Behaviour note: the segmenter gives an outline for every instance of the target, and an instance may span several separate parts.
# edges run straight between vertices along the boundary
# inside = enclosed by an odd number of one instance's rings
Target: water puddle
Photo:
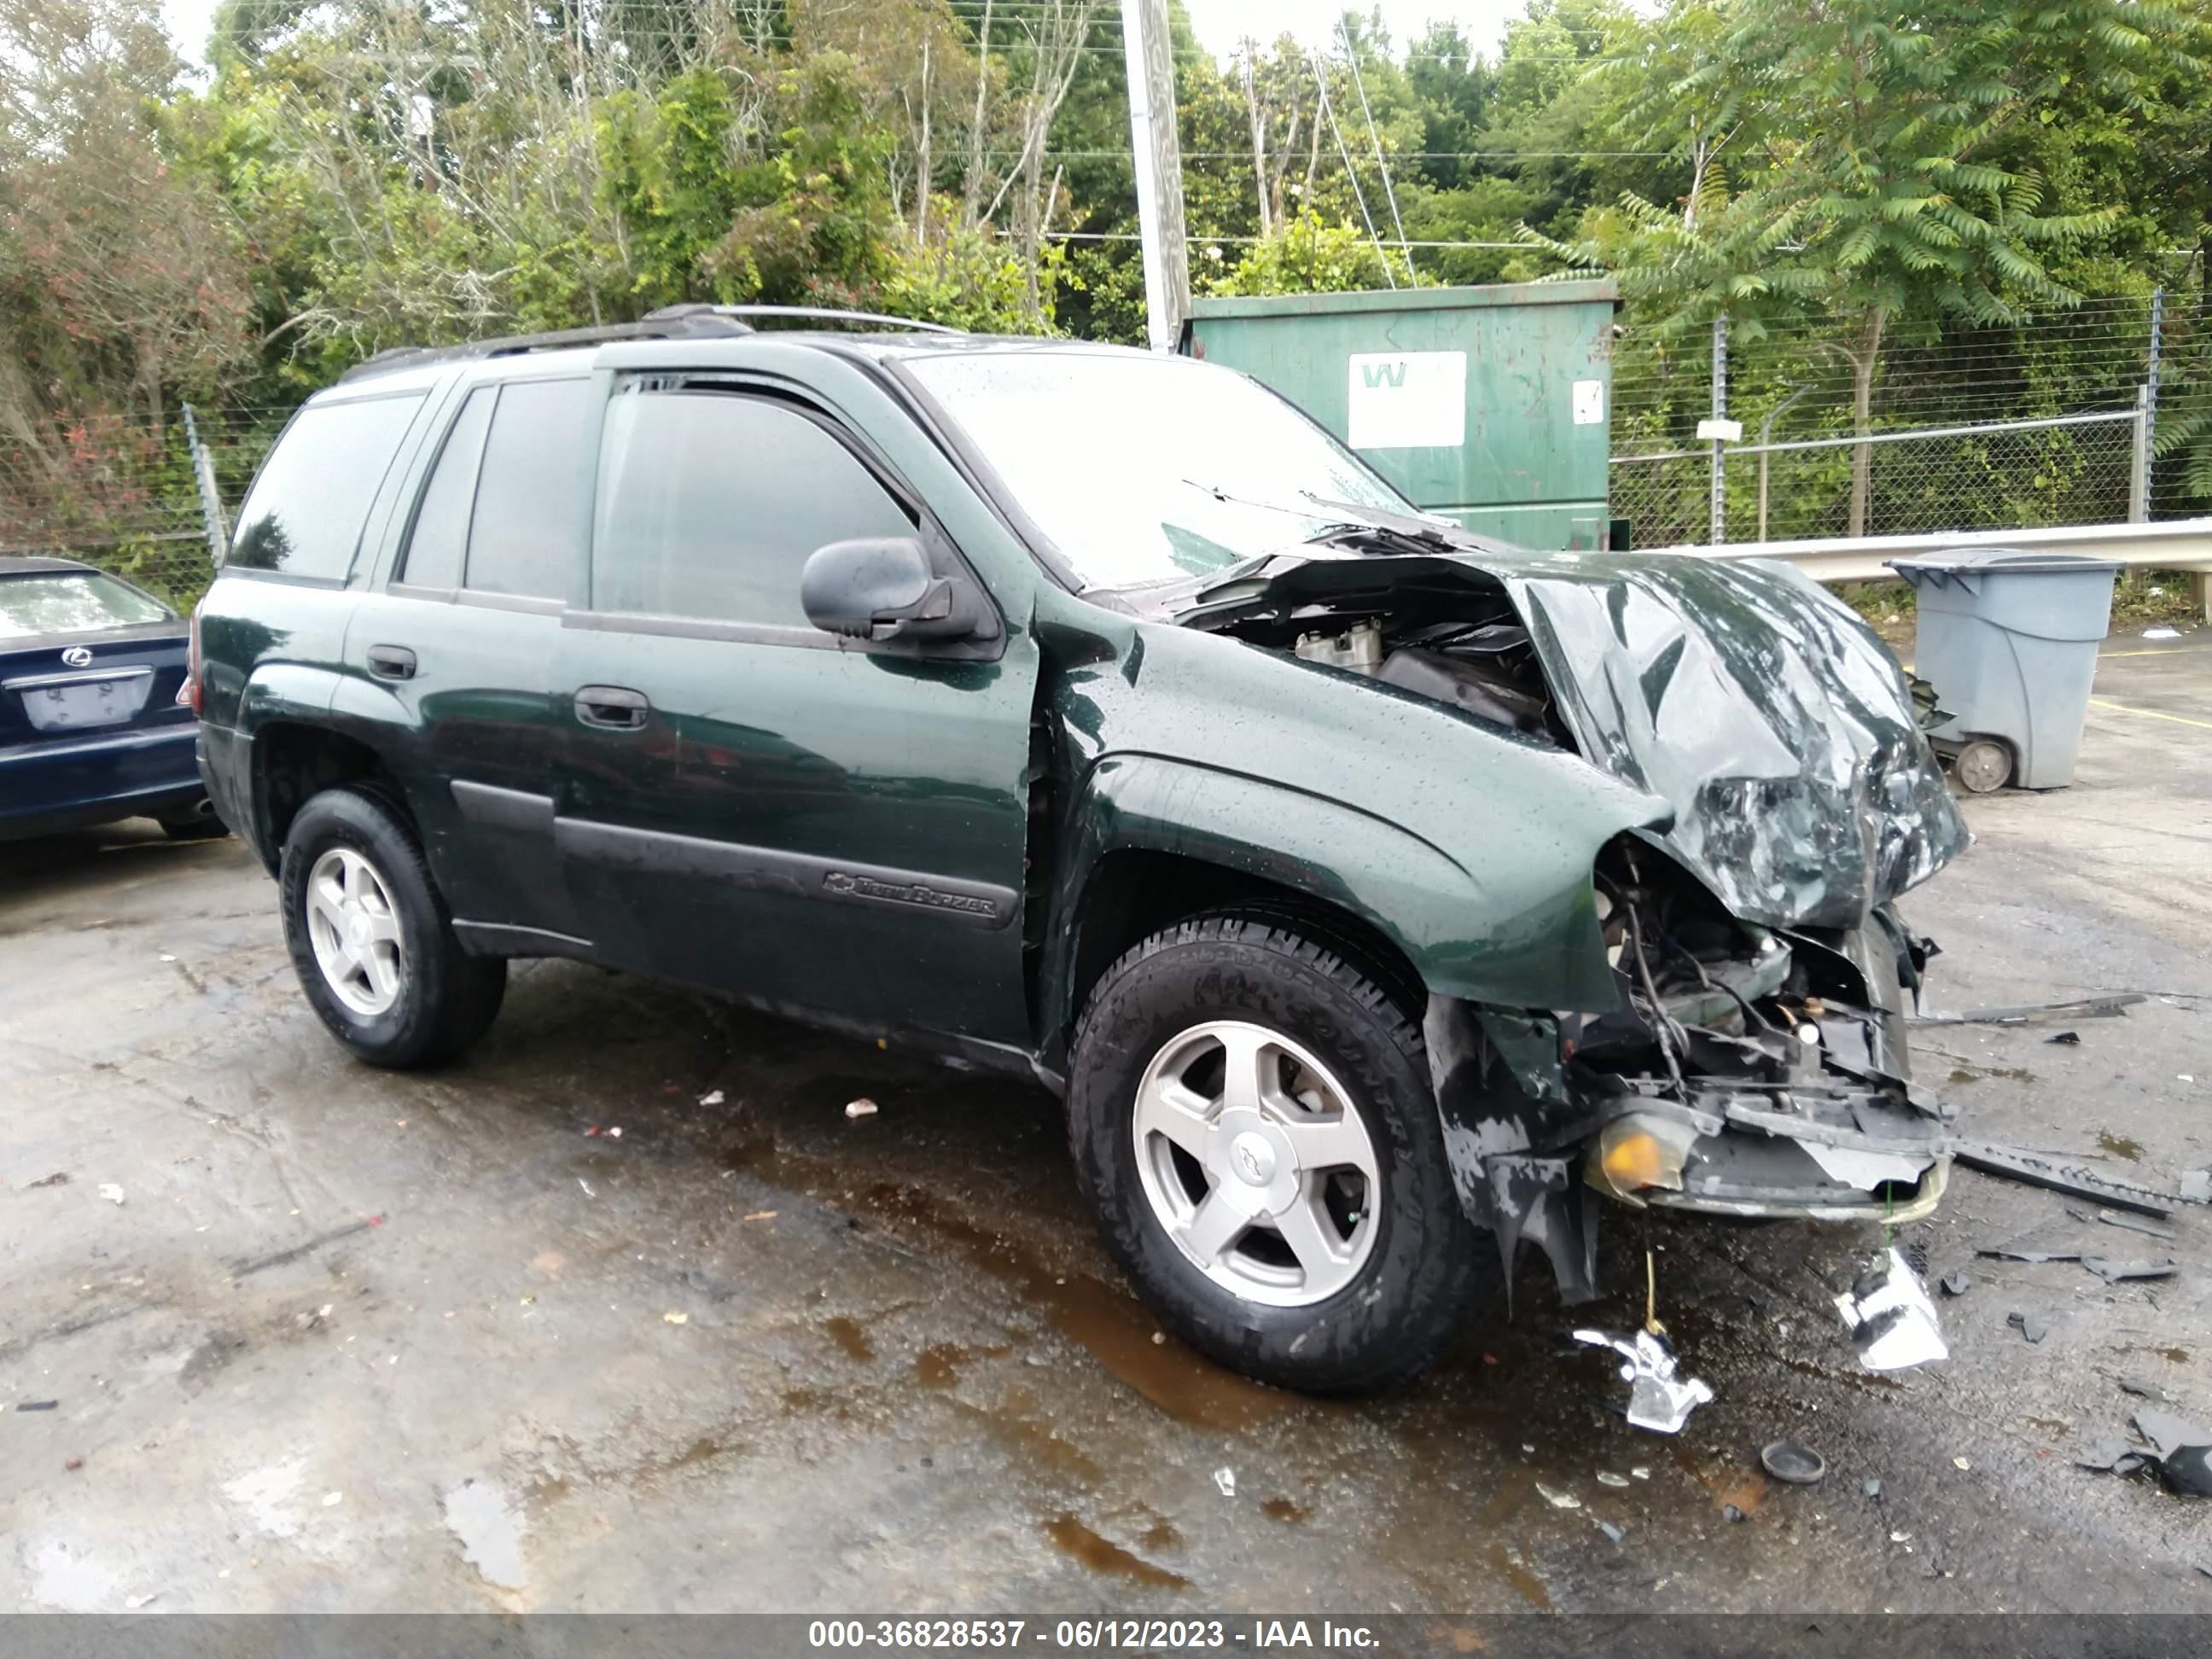
[[[1261,1506],[1262,1513],[1271,1519],[1287,1524],[1302,1524],[1310,1518],[1310,1510],[1284,1497],[1278,1496],[1264,1501]]]
[[[2097,1144],[2101,1150],[2131,1163],[2141,1163],[2143,1154],[2143,1146],[2132,1138],[2118,1135],[2108,1130],[2100,1130],[2096,1137]]]
[[[1536,1611],[1550,1614],[1556,1609],[1543,1581],[1502,1542],[1492,1547],[1488,1555],[1491,1564]]]
[[[881,1182],[858,1192],[848,1184],[852,1173],[825,1160],[781,1148],[769,1136],[734,1143],[723,1152],[724,1165],[772,1184],[841,1201],[850,1194],[852,1206],[890,1222],[922,1231],[954,1247],[1042,1312],[1058,1329],[1091,1352],[1110,1373],[1179,1423],[1217,1430],[1240,1431],[1290,1409],[1327,1409],[1264,1387],[1217,1365],[1170,1337],[1161,1340],[1153,1318],[1129,1294],[1088,1273],[1057,1272],[1032,1245],[975,1224],[916,1188]],[[824,1321],[823,1328],[851,1358],[864,1361],[873,1358],[874,1347],[858,1322],[842,1317]],[[943,1387],[941,1365],[957,1364],[948,1354],[915,1365],[927,1386]]]
[[[443,1501],[446,1526],[461,1543],[463,1559],[474,1566],[488,1584],[514,1591],[526,1588],[527,1581],[521,1558],[521,1539],[526,1523],[495,1481],[468,1480],[446,1491]]]
[[[1096,1573],[1125,1577],[1143,1585],[1175,1589],[1188,1589],[1191,1580],[1148,1562],[1099,1534],[1070,1513],[1042,1523],[1047,1535],[1058,1548]]]

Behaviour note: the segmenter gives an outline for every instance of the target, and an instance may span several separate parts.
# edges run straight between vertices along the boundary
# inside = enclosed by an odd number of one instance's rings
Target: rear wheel
[[[1113,1252],[1163,1322],[1200,1350],[1262,1381],[1319,1393],[1381,1387],[1419,1371],[1455,1334],[1469,1307],[1475,1278],[1474,1239],[1453,1188],[1419,1032],[1407,1012],[1341,957],[1270,919],[1227,915],[1188,921],[1146,940],[1107,971],[1091,997],[1076,1038],[1069,1097],[1071,1137],[1080,1179]]]
[[[404,1068],[452,1056],[477,1039],[495,1018],[503,996],[507,969],[505,959],[471,957],[460,947],[410,824],[383,793],[364,785],[326,790],[301,807],[287,836],[279,875],[286,934],[297,975],[311,1004],[339,1042],[362,1060]]]
[[[1953,775],[1964,789],[1975,793],[1992,793],[2004,787],[2014,772],[2012,750],[2004,744],[1995,739],[1981,738],[1970,741],[1959,750],[1953,762]]]

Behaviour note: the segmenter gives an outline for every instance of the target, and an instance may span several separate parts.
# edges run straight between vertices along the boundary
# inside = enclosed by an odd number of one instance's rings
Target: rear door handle
[[[392,680],[411,679],[416,672],[417,661],[416,654],[410,648],[390,645],[375,645],[368,647],[366,655],[367,667],[374,677]]]
[[[645,727],[650,708],[649,700],[641,693],[630,689],[603,685],[589,685],[580,688],[574,696],[574,707],[579,721],[588,726],[615,730],[632,730]]]

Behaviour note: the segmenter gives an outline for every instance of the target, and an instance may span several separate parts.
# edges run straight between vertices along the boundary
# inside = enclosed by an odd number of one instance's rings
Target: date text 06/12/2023
[[[933,1649],[1012,1650],[1040,1646],[1054,1651],[1190,1650],[1227,1649],[1263,1652],[1301,1649],[1346,1651],[1370,1650],[1381,1645],[1376,1633],[1364,1625],[1326,1619],[1112,1618],[1038,1619],[938,1617],[889,1620],[839,1619],[811,1620],[808,1627],[808,1645],[817,1649]]]

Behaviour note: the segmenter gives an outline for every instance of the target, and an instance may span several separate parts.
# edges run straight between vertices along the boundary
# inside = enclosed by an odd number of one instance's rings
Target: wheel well
[[[1374,981],[1418,1024],[1425,1012],[1427,990],[1417,969],[1394,941],[1365,919],[1307,892],[1212,863],[1167,853],[1133,850],[1109,854],[1094,866],[1079,909],[1067,1011],[1069,1031],[1100,976],[1125,951],[1148,936],[1194,915],[1235,910],[1275,921],[1331,950]]]
[[[279,856],[290,824],[301,807],[320,790],[368,778],[389,779],[391,775],[374,750],[355,738],[302,724],[276,721],[254,733],[255,808],[260,816],[264,845],[273,864]]]

